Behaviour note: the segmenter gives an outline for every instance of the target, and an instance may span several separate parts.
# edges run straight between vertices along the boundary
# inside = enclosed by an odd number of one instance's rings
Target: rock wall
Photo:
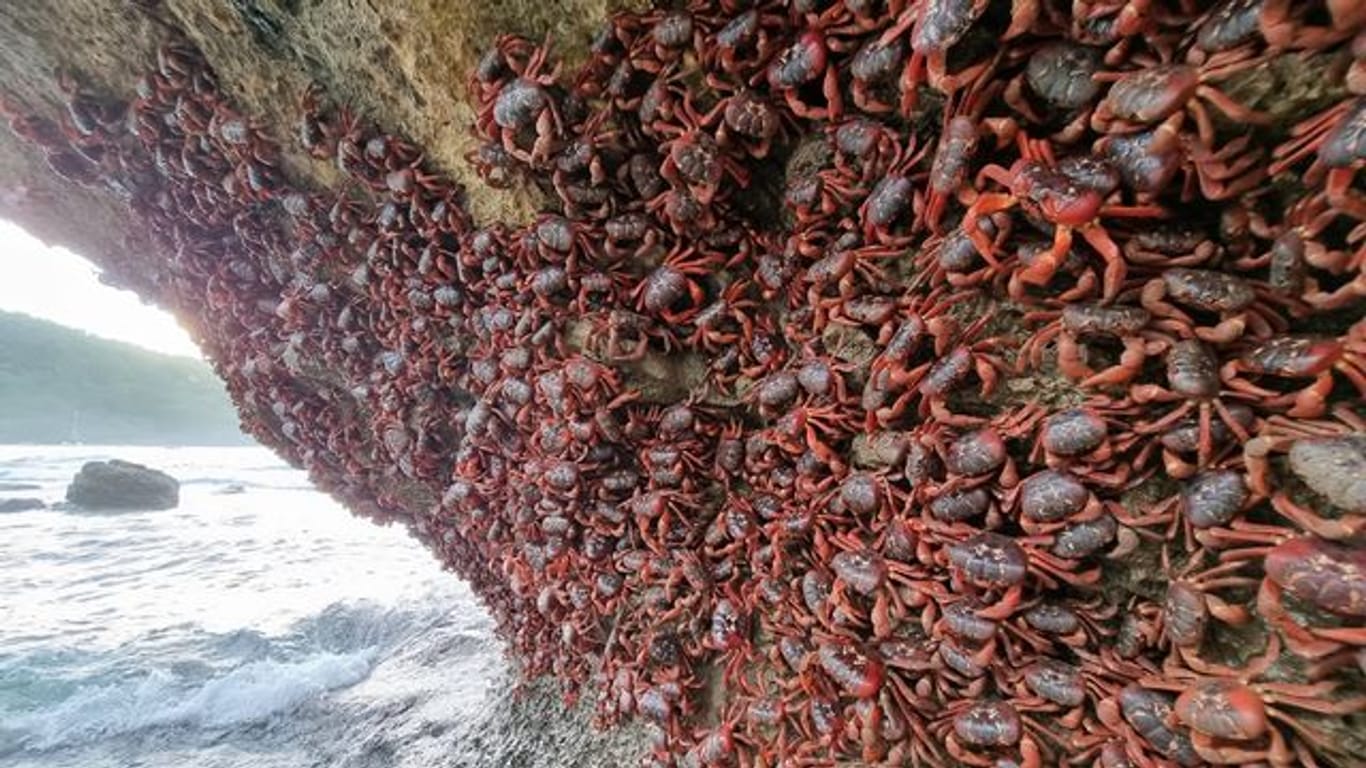
[[[319,83],[335,98],[421,145],[432,164],[463,180],[470,172],[462,157],[476,146],[467,129],[474,115],[464,96],[464,78],[498,32],[558,40],[571,50],[581,50],[611,8],[632,8],[632,1],[572,0],[448,3],[440,0],[406,3],[378,3],[343,0],[171,0],[146,3],[93,0],[55,0],[42,3],[12,3],[0,10],[0,70],[5,76],[4,95],[25,110],[56,118],[62,111],[63,91],[57,73],[69,69],[86,89],[109,96],[124,96],[156,59],[157,49],[171,34],[184,35],[202,50],[233,100],[261,124],[282,136],[291,135],[298,117],[298,105],[310,83]],[[5,179],[0,213],[50,242],[63,244],[103,265],[126,264],[131,271],[148,248],[128,226],[123,202],[116,195],[63,183],[25,143],[0,135],[0,177]],[[478,218],[526,219],[540,207],[537,193],[524,189],[494,193],[476,185],[469,200]],[[285,149],[290,175],[322,185],[335,181],[335,170]]]
[[[538,39],[548,36],[580,49],[612,8],[632,6],[632,0],[522,0],[464,3],[429,0],[395,3],[354,0],[182,0],[139,2],[120,0],[56,0],[2,4],[0,15],[0,95],[7,119],[19,112],[61,121],[69,94],[60,76],[68,72],[85,92],[103,99],[129,99],[138,80],[157,64],[159,47],[182,37],[198,47],[219,76],[225,91],[266,132],[285,139],[296,131],[300,102],[311,84],[321,85],[333,98],[421,143],[430,163],[460,180],[472,176],[463,156],[475,146],[467,128],[474,115],[464,96],[464,78],[495,33],[512,32]],[[129,216],[128,190],[76,183],[55,174],[41,151],[11,131],[0,129],[0,217],[13,220],[45,241],[88,257],[105,271],[101,279],[174,311],[178,303],[158,285],[168,266],[141,221]],[[566,707],[554,686],[538,685],[519,698],[493,745],[495,751],[569,744],[583,765],[628,765],[643,748],[644,736],[631,728],[606,735],[590,728],[591,706]],[[476,184],[469,197],[470,207],[482,218],[528,219],[543,201],[535,189],[491,190]],[[336,166],[312,159],[287,142],[281,159],[291,178],[304,187],[325,188],[338,182]],[[411,484],[406,487],[409,509],[427,509],[440,493]],[[274,434],[261,434],[266,422],[252,415],[253,405],[239,402],[246,420],[255,423],[257,436],[277,445],[284,439],[275,423]],[[192,311],[176,314],[202,340]],[[550,764],[556,759],[543,754],[531,762]],[[327,377],[320,363],[313,370]]]

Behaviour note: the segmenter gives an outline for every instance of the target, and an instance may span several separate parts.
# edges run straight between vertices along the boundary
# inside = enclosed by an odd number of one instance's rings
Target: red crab
[[[1102,217],[1110,216],[1151,218],[1165,216],[1167,211],[1157,205],[1108,205],[1106,201],[1120,183],[1113,169],[1104,161],[1088,156],[1071,157],[1061,163],[1054,160],[1051,149],[1046,143],[1030,140],[1021,133],[1019,141],[1022,157],[1009,169],[993,164],[981,169],[977,178],[978,187],[990,179],[1009,191],[981,193],[969,207],[962,225],[984,258],[992,259],[990,242],[976,225],[979,218],[1020,205],[1028,215],[1037,217],[1054,227],[1052,247],[1019,275],[1022,281],[1034,285],[1045,285],[1071,249],[1073,231],[1079,232],[1104,260],[1106,266],[1103,287],[1104,298],[1113,300],[1122,286],[1126,272],[1125,262],[1119,247],[1100,223]]]

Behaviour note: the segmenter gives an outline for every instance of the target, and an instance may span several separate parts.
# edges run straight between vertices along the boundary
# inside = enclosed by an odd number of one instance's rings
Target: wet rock
[[[0,499],[0,513],[8,513],[28,511],[32,510],[45,509],[46,505],[42,500],[34,498],[8,498],[4,499]]]
[[[66,500],[82,509],[95,509],[158,510],[175,508],[179,502],[179,482],[166,473],[134,463],[115,459],[107,462],[90,462],[84,465],[67,489]]]

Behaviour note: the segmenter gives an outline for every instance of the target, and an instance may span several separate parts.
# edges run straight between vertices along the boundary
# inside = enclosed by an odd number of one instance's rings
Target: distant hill
[[[238,419],[222,385],[209,366],[200,360],[155,353],[130,344],[111,341],[26,315],[0,312],[0,443],[55,443],[193,445],[225,445],[251,442],[238,429]]]

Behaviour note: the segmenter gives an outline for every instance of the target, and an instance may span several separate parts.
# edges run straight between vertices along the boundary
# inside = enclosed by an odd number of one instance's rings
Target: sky
[[[50,248],[14,224],[0,219],[0,310],[23,313],[89,332],[94,335],[131,343],[163,353],[200,358],[199,350],[171,315],[155,307],[144,304],[133,292],[116,289],[98,282],[99,269],[85,259],[63,248]]]

